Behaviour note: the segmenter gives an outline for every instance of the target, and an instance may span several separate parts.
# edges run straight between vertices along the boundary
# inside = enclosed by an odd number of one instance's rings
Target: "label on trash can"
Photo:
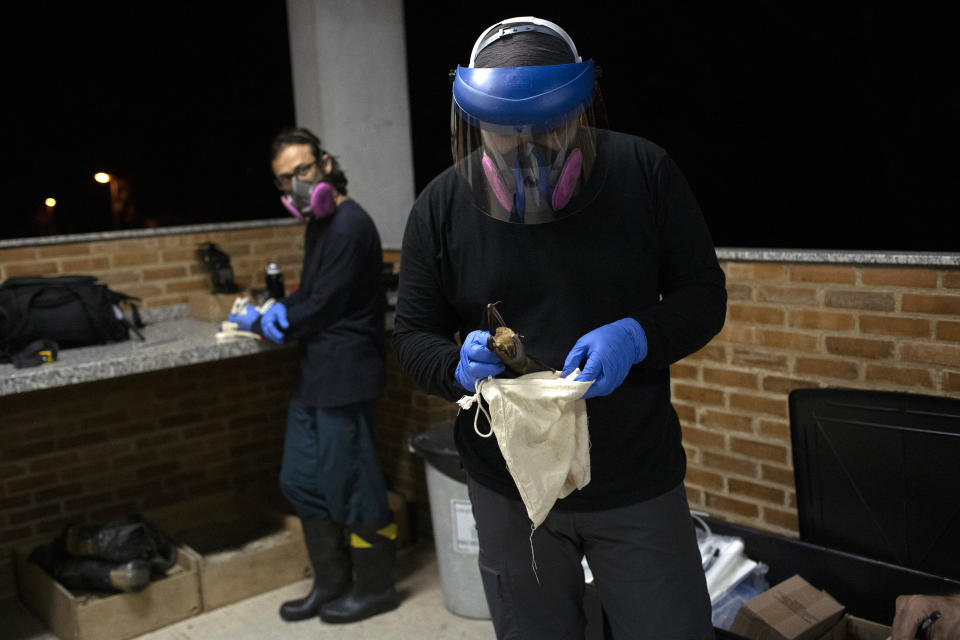
[[[456,552],[468,554],[479,554],[479,543],[471,502],[467,500],[451,499],[453,546]]]

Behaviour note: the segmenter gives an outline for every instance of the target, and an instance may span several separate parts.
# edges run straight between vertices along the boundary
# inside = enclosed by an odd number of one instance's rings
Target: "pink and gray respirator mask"
[[[567,150],[565,146],[558,149],[533,142],[520,142],[505,155],[492,148],[487,148],[482,157],[481,164],[486,178],[497,200],[505,210],[522,217],[528,209],[535,211],[548,208],[553,211],[562,210],[571,199],[582,171],[583,155],[580,147]]]
[[[291,193],[281,196],[281,201],[284,206],[293,216],[302,221],[311,217],[316,218],[323,218],[333,213],[336,207],[334,190],[331,184],[325,181],[320,181],[315,183],[302,181],[295,176],[292,180]]]

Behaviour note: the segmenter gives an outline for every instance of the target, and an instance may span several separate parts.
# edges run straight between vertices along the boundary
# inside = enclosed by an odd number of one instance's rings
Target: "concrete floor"
[[[387,640],[419,640],[432,637],[447,640],[493,640],[495,636],[491,621],[469,619],[454,614],[445,608],[433,544],[428,540],[403,550],[397,557],[397,587],[405,599],[397,610],[349,625],[327,625],[315,619],[294,623],[283,622],[276,611],[285,600],[301,597],[308,590],[311,583],[308,579],[212,611],[206,612],[161,629],[139,636],[140,640],[274,640],[324,639],[353,640],[376,638]],[[0,601],[0,636],[4,640],[58,640],[17,600]]]

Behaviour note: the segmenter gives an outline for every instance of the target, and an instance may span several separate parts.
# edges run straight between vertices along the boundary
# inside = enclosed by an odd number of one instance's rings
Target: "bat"
[[[487,341],[486,347],[497,355],[511,372],[520,375],[541,371],[556,371],[525,351],[521,336],[508,327],[496,307],[500,302],[487,304],[487,323],[491,334]]]

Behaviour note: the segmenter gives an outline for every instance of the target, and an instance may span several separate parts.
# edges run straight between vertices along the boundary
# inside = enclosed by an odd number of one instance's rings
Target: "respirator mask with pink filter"
[[[282,196],[281,201],[287,210],[300,221],[311,217],[322,218],[331,214],[335,209],[335,193],[331,184],[323,180],[316,182],[301,181],[298,177],[292,177],[291,192]]]
[[[567,127],[564,132],[552,132],[548,135],[556,143],[547,143],[540,137],[526,139],[484,134],[486,144],[481,161],[484,175],[497,200],[505,211],[524,216],[527,211],[561,211],[570,201],[582,172],[583,154],[580,148],[572,145],[571,129]],[[500,138],[501,145],[489,141],[495,137]],[[501,152],[503,140],[510,145]]]

